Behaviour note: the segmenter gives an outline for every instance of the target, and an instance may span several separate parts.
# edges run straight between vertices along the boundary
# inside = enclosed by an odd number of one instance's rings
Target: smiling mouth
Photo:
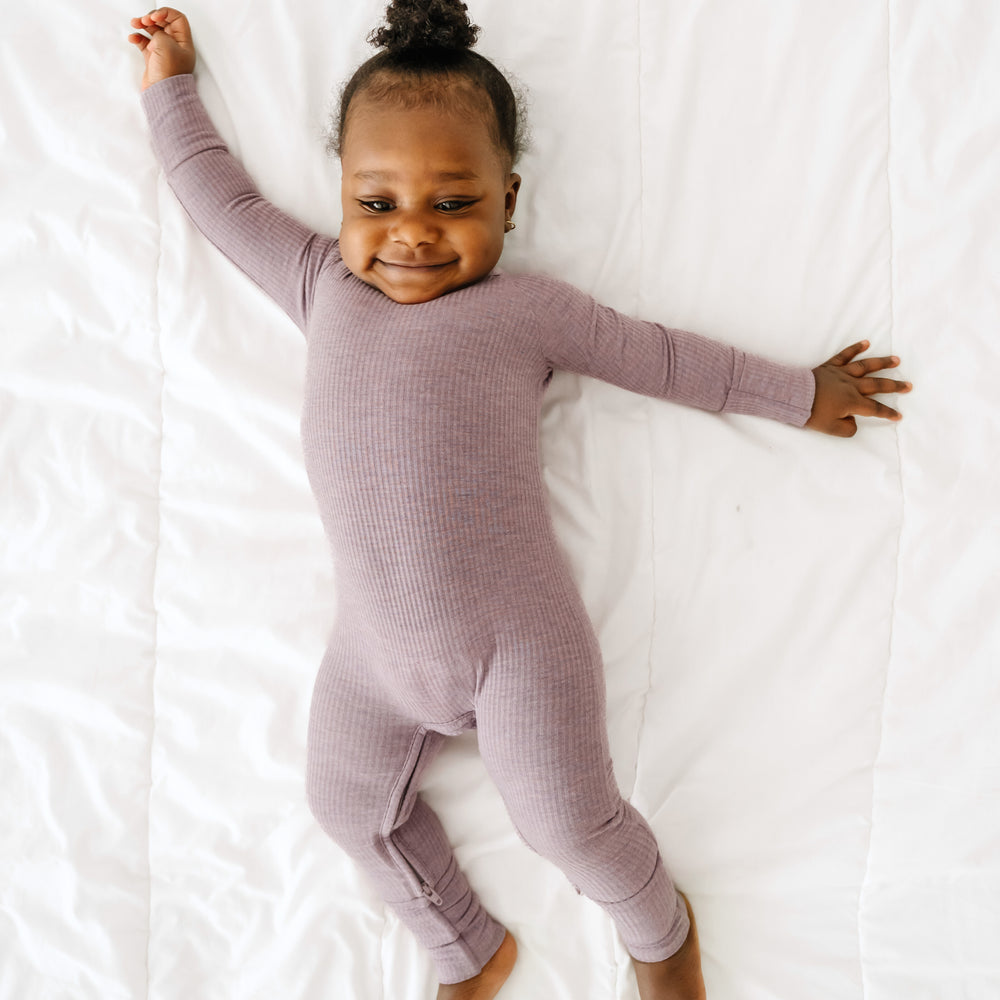
[[[440,262],[399,262],[387,261],[377,258],[376,261],[386,267],[403,269],[413,271],[430,271],[440,269],[456,263],[456,260],[451,260]]]

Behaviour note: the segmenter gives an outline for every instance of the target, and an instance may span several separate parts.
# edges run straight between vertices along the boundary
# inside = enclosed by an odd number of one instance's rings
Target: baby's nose
[[[397,213],[390,235],[394,241],[410,247],[415,247],[436,242],[440,236],[440,228],[437,222],[422,212]]]

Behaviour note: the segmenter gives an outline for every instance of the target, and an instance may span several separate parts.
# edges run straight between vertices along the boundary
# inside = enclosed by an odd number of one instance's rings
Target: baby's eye
[[[466,208],[475,203],[467,200],[447,200],[436,204],[438,209],[447,213],[454,213]]]
[[[381,213],[389,211],[393,208],[392,202],[380,199],[374,199],[372,200],[358,200],[363,208],[372,213]]]

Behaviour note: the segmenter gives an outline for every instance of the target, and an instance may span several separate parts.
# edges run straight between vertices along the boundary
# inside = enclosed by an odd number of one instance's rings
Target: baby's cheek
[[[470,234],[469,247],[471,251],[470,257],[476,261],[477,267],[485,273],[489,273],[499,260],[503,247],[503,238],[497,233],[502,233],[502,220],[499,225],[481,224],[477,226],[475,232]]]
[[[361,273],[367,266],[366,260],[368,256],[364,253],[363,245],[354,229],[346,222],[341,228],[339,239],[339,247],[342,258],[349,270],[357,276],[362,277]]]
[[[494,269],[498,264],[502,254],[504,246],[504,240],[499,237],[494,237],[488,247],[485,263],[485,272],[488,273]]]

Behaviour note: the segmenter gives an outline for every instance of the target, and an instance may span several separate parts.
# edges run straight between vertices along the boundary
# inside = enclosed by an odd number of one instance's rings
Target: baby
[[[693,334],[625,317],[562,282],[536,275],[507,275],[496,272],[522,179],[512,170],[521,144],[516,99],[502,73],[471,49],[478,33],[458,0],[395,0],[372,41],[383,50],[362,65],[344,89],[334,145],[342,161],[343,220],[338,239],[314,233],[266,201],[220,139],[196,94],[191,30],[183,14],[165,7],[131,21],[145,61],[142,98],[155,149],[172,187],[200,230],[283,307],[308,338],[302,436],[307,468],[334,556],[341,608],[312,694],[307,785],[310,806],[323,827],[358,863],[432,956],[440,983],[439,1000],[487,1000],[498,993],[517,959],[513,937],[483,906],[459,869],[439,821],[418,793],[423,772],[448,736],[476,727],[482,756],[522,838],[611,915],[632,958],[643,1000],[704,997],[697,936],[689,906],[669,878],[650,827],[622,797],[614,779],[606,731],[604,679],[598,644],[553,532],[536,444],[542,395],[554,369],[587,374],[636,392],[708,409],[768,417],[842,436],[854,434],[858,415],[900,419],[876,394],[909,391],[910,385],[872,374],[898,365],[898,358],[859,358],[868,342],[855,344],[812,371],[781,365]]]

